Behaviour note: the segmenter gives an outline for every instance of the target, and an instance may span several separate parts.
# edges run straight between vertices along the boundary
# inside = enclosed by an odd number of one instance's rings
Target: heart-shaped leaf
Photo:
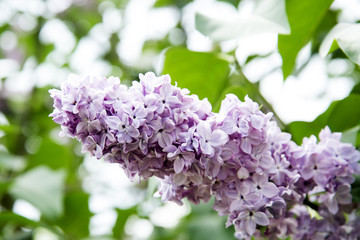
[[[169,48],[165,54],[165,58],[163,70],[163,74],[170,74],[172,80],[178,83],[178,86],[184,88],[188,88],[192,94],[197,94],[200,99],[207,97],[211,104],[215,103],[222,92],[227,83],[229,72],[230,72],[229,61],[224,58],[219,54],[203,52],[196,52],[190,51],[184,48]]]
[[[197,13],[195,23],[197,31],[198,30],[205,35],[211,37],[213,40],[218,41],[234,39],[241,37],[255,35],[255,34],[272,32],[277,33],[286,34],[290,34],[290,26],[286,16],[285,5],[285,0],[263,0],[258,3],[251,17],[245,18],[239,15],[235,15],[229,19],[226,20],[207,16],[203,14]]]
[[[65,174],[63,170],[55,171],[48,168],[49,167],[40,166],[29,171],[22,175],[17,178],[11,187],[9,192],[16,198],[19,198],[27,201],[40,210],[45,217],[49,219],[55,219],[59,217],[63,212],[63,198],[64,200],[63,191],[65,176]]]
[[[320,130],[326,126],[329,126],[332,131],[343,132],[353,128],[360,124],[360,108],[356,107],[360,105],[360,95],[356,94],[350,94],[347,98],[338,101],[334,101],[325,112],[320,115],[312,122],[300,122],[300,121],[289,123],[289,129],[293,136],[294,141],[300,144],[303,138],[304,137],[308,137],[313,134],[313,135],[317,135],[320,131]]]
[[[286,3],[286,10],[291,28],[291,35],[280,35],[278,41],[278,48],[283,60],[283,66],[282,66],[284,78],[285,79],[291,74],[294,68],[297,56],[300,50],[309,42],[313,35],[317,27],[325,15],[333,0],[287,0]]]
[[[319,52],[321,56],[325,56],[338,48],[340,48],[347,56],[350,60],[359,65],[360,65],[360,24],[344,23],[340,23],[335,26],[329,33],[325,38],[320,47]]]

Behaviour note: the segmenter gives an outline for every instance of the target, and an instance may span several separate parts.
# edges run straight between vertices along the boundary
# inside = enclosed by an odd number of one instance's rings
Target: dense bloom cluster
[[[164,179],[160,190],[164,200],[171,200],[181,203],[182,198],[187,197],[194,202],[210,199],[210,187],[211,181],[203,178],[206,167],[204,160],[208,157],[219,155],[220,149],[228,140],[228,134],[216,127],[215,114],[211,112],[211,105],[206,99],[201,100],[195,95],[189,95],[189,91],[172,85],[169,76],[156,77],[152,72],[140,76],[140,82],[134,81],[131,87],[120,84],[119,78],[88,77],[80,77],[73,75],[61,86],[61,90],[50,90],[51,95],[54,99],[55,110],[51,115],[56,123],[60,124],[62,128],[62,134],[76,138],[82,142],[83,151],[89,153],[98,158],[104,157],[105,160],[121,164],[130,179],[137,175],[144,179],[154,176]]]
[[[360,174],[360,154],[352,145],[340,142],[341,134],[332,133],[328,127],[321,131],[318,143],[316,137],[305,138],[301,146],[296,145],[291,139],[291,135],[280,130],[270,113],[266,114],[260,111],[259,105],[247,97],[243,103],[234,95],[230,94],[223,100],[219,113],[214,113],[207,99],[201,100],[195,95],[189,95],[189,91],[172,85],[169,75],[157,77],[151,72],[140,76],[140,81],[134,81],[130,87],[120,84],[119,78],[89,77],[81,77],[73,75],[63,83],[60,90],[51,90],[55,111],[50,115],[56,123],[61,125],[63,135],[77,138],[82,144],[83,150],[98,158],[102,157],[107,161],[120,164],[130,179],[137,175],[144,180],[154,175],[162,180],[159,191],[164,202],[170,200],[180,204],[185,197],[195,203],[209,200],[212,195],[215,199],[214,208],[219,214],[228,216],[227,226],[234,225],[236,230],[235,236],[240,239],[262,238],[277,239],[291,237],[291,239],[356,239],[360,236],[359,217],[356,213],[350,192],[354,174]],[[311,211],[316,212],[316,218],[311,215]]]

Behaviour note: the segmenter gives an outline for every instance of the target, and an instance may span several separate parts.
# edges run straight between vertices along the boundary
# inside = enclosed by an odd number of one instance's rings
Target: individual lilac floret
[[[244,227],[245,228],[245,232],[249,237],[253,235],[254,234],[256,229],[256,225],[265,226],[269,225],[269,221],[268,217],[263,211],[259,211],[256,207],[244,205],[240,211],[240,212],[235,220],[235,226],[238,231],[243,231]]]
[[[214,156],[215,150],[216,146],[217,147],[225,146],[224,145],[228,140],[228,135],[223,131],[219,129],[216,129],[212,130],[211,127],[210,123],[206,121],[203,121],[198,124],[196,130],[197,128],[197,130],[195,134],[198,138],[200,151],[204,154],[205,154],[211,157]]]

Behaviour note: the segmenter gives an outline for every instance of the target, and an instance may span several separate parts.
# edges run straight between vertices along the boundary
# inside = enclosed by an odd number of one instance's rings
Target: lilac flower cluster
[[[291,237],[291,239],[356,239],[360,236],[359,217],[355,210],[358,206],[352,204],[352,198],[350,192],[354,174],[360,174],[360,154],[352,145],[340,142],[341,134],[331,133],[329,127],[322,130],[317,143],[316,137],[305,138],[301,146],[296,145],[291,139],[291,135],[280,130],[270,113],[266,114],[260,111],[259,105],[247,97],[243,103],[234,95],[230,94],[223,100],[219,113],[213,113],[211,106],[207,99],[201,100],[195,95],[189,95],[189,91],[172,85],[169,75],[157,77],[152,72],[140,76],[140,81],[134,81],[130,87],[120,84],[119,78],[87,77],[72,76],[62,84],[61,90],[51,90],[55,111],[50,115],[56,123],[61,125],[63,135],[76,138],[82,143],[83,150],[98,158],[102,157],[107,161],[120,164],[130,179],[138,176],[144,180],[154,175],[162,180],[159,192],[164,202],[170,200],[181,204],[184,197],[195,203],[209,200],[212,195],[215,199],[214,208],[219,214],[228,216],[227,226],[234,225],[236,231],[235,236],[240,239],[262,238],[277,239]],[[316,212],[316,218],[310,214]]]
[[[319,229],[311,233],[298,228],[306,225],[299,216],[305,216],[310,219],[309,213],[297,215],[289,211],[293,207],[307,203],[316,206],[315,202],[320,203],[322,208],[317,211],[325,220],[320,221],[323,227],[322,240],[335,235],[333,221],[329,221],[329,216],[341,215],[345,212],[339,211],[340,206],[350,205],[352,201],[350,192],[354,174],[360,174],[360,153],[350,144],[340,143],[341,133],[331,133],[328,126],[319,133],[320,141],[316,144],[316,137],[305,138],[302,146],[298,146],[290,140],[292,135],[281,131],[274,121],[271,121],[271,114],[266,115],[259,110],[259,106],[248,98],[242,103],[235,95],[228,95],[222,103],[219,113],[221,129],[229,135],[229,141],[224,145],[221,155],[223,162],[215,178],[216,180],[212,188],[215,201],[214,209],[222,215],[228,215],[228,226],[233,224],[240,239],[249,239],[253,236],[261,235],[258,226],[268,226],[263,235],[275,239],[290,237],[294,239],[322,239],[314,237],[319,233]],[[355,231],[359,237],[360,231],[354,228],[350,231],[349,234],[344,236],[350,236]],[[351,237],[343,239],[356,239]],[[337,227],[343,227],[342,223]]]
[[[56,123],[61,125],[63,135],[77,138],[82,144],[82,150],[89,153],[98,158],[102,157],[109,162],[119,163],[123,168],[130,179],[137,175],[144,179],[154,176],[164,179],[160,191],[164,200],[171,200],[181,203],[181,199],[186,197],[197,203],[201,200],[205,200],[211,198],[210,191],[211,181],[203,178],[206,169],[205,158],[220,154],[221,148],[228,140],[228,134],[216,127],[214,115],[211,110],[211,105],[206,99],[201,100],[195,95],[189,95],[189,91],[172,85],[169,76],[156,77],[152,72],[140,76],[140,82],[134,81],[131,87],[120,84],[119,78],[85,77],[71,76],[67,81],[63,83],[60,90],[50,90],[51,96],[54,100],[55,111],[50,115]]]

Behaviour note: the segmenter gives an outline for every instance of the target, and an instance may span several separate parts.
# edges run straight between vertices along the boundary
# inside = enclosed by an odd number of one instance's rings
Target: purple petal
[[[269,220],[266,214],[262,212],[255,212],[253,216],[253,221],[257,224],[262,226],[266,226],[269,225]]]
[[[212,146],[217,147],[223,146],[229,139],[228,135],[223,131],[218,129],[215,129],[211,134],[210,141],[209,141]]]
[[[343,205],[346,204],[350,204],[352,201],[352,195],[349,193],[345,194],[342,194],[337,196],[337,199],[338,203],[343,204]]]
[[[112,129],[118,129],[118,125],[122,123],[121,122],[120,119],[116,116],[107,116],[105,120],[106,124]]]
[[[232,149],[225,147],[223,149],[222,147],[221,156],[223,160],[231,160],[229,159],[233,156],[233,152]]]
[[[77,126],[76,127],[76,132],[77,134],[81,133],[86,132],[87,128],[87,122],[79,122]]]
[[[160,146],[160,147],[165,148],[167,146],[172,144],[172,140],[171,135],[164,132],[162,133],[157,133],[160,134],[158,141],[158,142]]]
[[[180,186],[186,183],[187,179],[187,176],[183,174],[175,174],[173,177],[173,181],[175,185]]]
[[[301,174],[304,179],[304,180],[308,180],[314,176],[314,170],[310,168],[306,168],[302,170],[301,173]]]
[[[100,159],[101,158],[103,154],[102,149],[99,145],[96,145],[96,150],[95,148],[94,156],[98,159]]]
[[[349,158],[354,154],[354,150],[355,150],[353,146],[349,144],[344,144],[341,148],[340,146],[339,152],[341,156]]]
[[[338,186],[336,190],[337,194],[340,194],[341,195],[349,193],[351,190],[351,186],[348,184],[343,184],[339,186]]]
[[[139,137],[140,133],[135,127],[131,126],[129,126],[128,128],[127,126],[127,130],[126,128],[128,134],[132,137],[135,138]]]
[[[258,196],[260,195],[256,193],[253,193],[249,194],[245,196],[244,195],[244,199],[248,202],[253,203],[259,202],[260,199],[261,201],[261,196]]]
[[[239,199],[231,202],[229,210],[232,212],[233,211],[240,209],[242,207],[243,207],[244,203],[245,202]]]
[[[175,129],[175,124],[170,118],[166,118],[164,122],[163,120],[163,129],[168,132],[169,132]]]
[[[249,183],[248,185],[246,182],[242,182],[239,188],[239,192],[243,195],[247,195],[250,191]]]
[[[166,101],[170,106],[178,106],[182,104],[182,102],[177,98],[179,97],[173,96],[169,97],[166,99]]]
[[[173,88],[172,90],[173,86],[170,84],[163,84],[160,89],[160,95],[165,99],[170,96],[172,95],[173,91],[172,92]]]
[[[261,187],[263,194],[265,197],[269,198],[273,197],[278,194],[279,190],[274,183],[269,182],[264,184]]]
[[[183,155],[183,159],[189,162],[193,160],[195,156],[196,155],[192,152],[183,152],[182,155]]]
[[[326,206],[327,204],[328,209],[330,212],[331,213],[335,215],[338,211],[339,210],[338,206],[338,202],[337,202],[336,198],[333,197],[326,202],[327,203]]]
[[[200,148],[202,152],[203,153],[207,155],[212,156],[214,154],[214,150],[209,143],[208,143],[204,141],[206,140],[202,139],[200,141]]]
[[[97,118],[96,120],[92,121],[90,125],[88,130],[89,130],[90,133],[96,133],[100,131],[101,131],[102,127],[100,122]]]
[[[201,137],[208,140],[209,138],[210,140],[211,134],[211,129],[209,124],[208,123],[200,122],[197,127],[197,131],[200,136]]]
[[[246,220],[245,225],[246,232],[250,235],[253,235],[255,231],[256,227],[256,223],[250,218]]]
[[[328,173],[333,166],[332,161],[325,158],[326,159],[322,159],[324,160],[318,162],[317,167],[318,165],[318,170],[324,172],[324,173]]]
[[[252,148],[251,144],[249,142],[246,138],[244,138],[241,143],[241,149],[244,153],[251,154]]]
[[[291,134],[287,133],[278,133],[276,137],[276,141],[279,143],[284,144],[290,141],[291,137]]]
[[[235,132],[236,130],[235,125],[234,127],[234,122],[229,120],[225,120],[223,126],[222,125],[222,130],[228,134],[231,134]]]
[[[146,124],[153,129],[156,130],[158,130],[162,128],[162,124],[160,119],[154,119],[156,120],[152,120],[150,123]]]
[[[194,184],[199,185],[202,183],[202,179],[201,175],[197,174],[193,174],[189,176],[189,180],[194,183]]]
[[[264,118],[262,116],[258,115],[251,115],[251,124],[254,128],[259,129],[261,129],[263,127],[264,123]]]
[[[167,152],[168,153],[167,156],[168,158],[172,158],[176,156],[177,154],[177,152],[178,148],[173,145],[169,145],[163,148],[163,152]]]
[[[247,169],[243,167],[242,167],[238,169],[237,173],[237,177],[240,179],[247,179],[249,177],[249,173]]]
[[[325,175],[318,172],[319,173],[314,174],[314,181],[319,185],[324,187],[327,183],[329,181],[329,177],[328,177]]]
[[[158,169],[162,167],[163,163],[163,159],[161,158],[154,157],[156,158],[151,158],[151,165],[156,168],[158,168]]]
[[[250,213],[248,210],[247,210],[240,212],[238,215],[237,219],[240,220],[248,218]]]
[[[184,166],[184,160],[181,158],[179,157],[178,156],[174,162],[174,170],[176,174],[177,172],[177,174],[181,172],[183,170]]]
[[[277,200],[272,203],[271,207],[278,210],[282,209],[287,206],[286,205],[286,204],[284,200],[282,198],[281,200]]]
[[[239,128],[238,126],[238,130],[240,130],[240,133],[247,133],[249,130],[249,125],[247,121],[245,119],[241,118],[238,122]]]
[[[268,178],[266,174],[255,174],[254,176],[253,174],[252,180],[253,180],[255,184],[259,185],[263,186],[262,185],[267,183],[268,182]]]
[[[238,196],[238,192],[234,189],[226,189],[224,192],[224,194],[227,195],[225,196],[229,198],[236,199]]]

